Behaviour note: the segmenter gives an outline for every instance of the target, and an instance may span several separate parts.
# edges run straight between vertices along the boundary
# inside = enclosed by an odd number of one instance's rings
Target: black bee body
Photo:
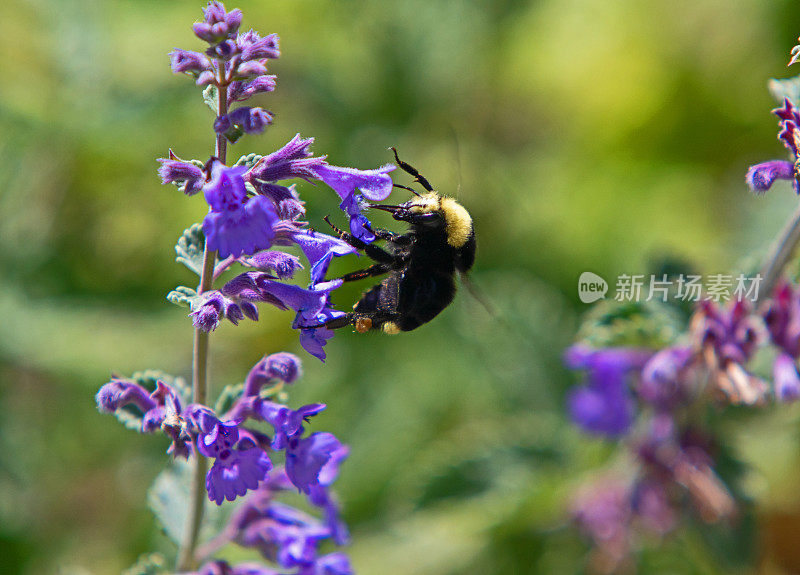
[[[452,302],[456,291],[456,272],[466,273],[474,264],[476,245],[470,214],[452,198],[439,196],[425,179],[412,167],[399,159],[394,151],[399,166],[412,175],[429,192],[397,206],[377,205],[371,206],[391,213],[394,219],[410,223],[406,234],[399,235],[387,230],[372,230],[377,238],[386,242],[389,252],[373,244],[366,244],[353,236],[334,227],[342,239],[362,251],[377,263],[368,268],[345,275],[342,279],[348,281],[388,274],[382,282],[366,291],[350,312],[343,317],[325,323],[329,329],[353,325],[357,331],[381,330],[389,334],[412,330],[433,319]]]

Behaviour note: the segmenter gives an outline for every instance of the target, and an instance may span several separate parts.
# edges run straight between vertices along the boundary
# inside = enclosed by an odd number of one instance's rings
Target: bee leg
[[[433,192],[433,188],[426,178],[421,175],[416,169],[409,164],[399,159],[396,148],[392,147],[390,148],[393,152],[396,160],[401,169],[402,169],[414,177],[416,181],[428,191]]]
[[[384,274],[395,268],[394,265],[383,263],[377,263],[367,268],[351,272],[339,278],[346,282],[360,280],[368,277],[372,277]]]
[[[384,229],[371,229],[372,233],[379,239],[387,241],[395,245],[402,246],[406,246],[411,245],[414,241],[413,235],[407,234],[400,235]]]
[[[326,215],[323,219],[330,225],[343,241],[356,248],[363,251],[366,255],[377,262],[386,263],[393,263],[397,257],[376,246],[364,242],[351,234],[340,229],[331,223]]]

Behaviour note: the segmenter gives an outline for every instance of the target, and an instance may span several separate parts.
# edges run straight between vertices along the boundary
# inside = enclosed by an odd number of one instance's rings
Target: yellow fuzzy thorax
[[[460,248],[467,242],[472,232],[472,220],[467,210],[451,198],[440,196],[434,192],[419,196],[409,208],[412,212],[427,213],[438,211],[442,213],[445,219],[445,228],[448,244],[453,247]]]

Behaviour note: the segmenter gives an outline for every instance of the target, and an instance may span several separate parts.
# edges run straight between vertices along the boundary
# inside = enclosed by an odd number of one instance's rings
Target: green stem
[[[180,547],[177,563],[177,571],[187,571],[197,568],[197,559],[195,555],[206,502],[205,476],[208,470],[208,459],[196,455],[192,478],[188,522],[184,541]],[[209,396],[208,364],[209,348],[209,333],[197,328],[194,332],[192,381],[192,403],[206,404]],[[198,289],[198,295],[212,289],[214,280],[214,270],[218,252],[210,249],[205,243],[203,268]],[[220,116],[227,114],[228,107],[227,98],[228,86],[221,80],[218,92],[218,110]],[[227,152],[227,141],[222,133],[216,135],[215,156],[225,165]]]
[[[770,295],[772,291],[800,241],[800,207],[798,207],[771,248],[769,255],[761,271],[762,281],[761,288],[759,292],[759,299]]]

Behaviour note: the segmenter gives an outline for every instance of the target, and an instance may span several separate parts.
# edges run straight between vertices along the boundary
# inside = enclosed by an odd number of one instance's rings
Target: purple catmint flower
[[[303,567],[298,573],[298,575],[353,575],[354,571],[351,565],[348,557],[343,553],[339,552],[329,554],[318,558],[311,566]]]
[[[310,277],[313,285],[323,281],[329,264],[332,258],[359,252],[357,249],[340,239],[310,230],[304,230],[293,235],[292,239],[298,244],[306,257],[311,267]]]
[[[111,381],[102,386],[95,397],[98,409],[102,412],[111,413],[122,407],[129,404],[134,404],[141,412],[146,413],[157,406],[157,403],[150,397],[150,393],[140,385],[133,382],[117,378],[112,378]]]
[[[302,265],[297,257],[287,253],[278,251],[265,250],[259,252],[248,258],[242,260],[243,264],[264,272],[273,272],[278,279],[291,279],[297,269],[303,269]]]
[[[385,200],[392,191],[393,183],[388,173],[397,168],[392,163],[373,170],[362,170],[325,164],[315,168],[315,175],[335,191],[342,200],[340,208],[346,212],[350,218],[350,225],[351,233],[359,239],[367,243],[374,241],[375,237],[370,230],[369,222],[361,213],[361,201],[362,197],[374,202]],[[357,194],[355,190],[359,190],[362,194]]]
[[[763,401],[768,386],[760,379],[747,371],[743,365],[752,357],[763,338],[759,324],[754,317],[749,314],[749,308],[745,301],[735,300],[725,307],[719,306],[709,301],[702,301],[692,319],[690,329],[716,387],[731,403],[752,405]]]
[[[251,30],[242,34],[237,37],[237,43],[241,56],[242,61],[245,62],[256,59],[276,59],[280,57],[279,44],[279,37],[275,34],[270,34],[262,38],[257,32]]]
[[[236,326],[241,319],[246,317],[254,321],[258,320],[258,310],[252,300],[260,301],[260,295],[255,292],[241,292],[233,296],[229,296],[217,290],[202,293],[192,306],[192,312],[189,314],[195,327],[207,332],[214,331],[222,319],[227,319]]]
[[[276,76],[272,75],[263,75],[249,81],[236,81],[231,83],[228,90],[228,104],[230,105],[234,102],[238,102],[245,101],[257,94],[270,92],[274,91],[276,84]]]
[[[612,572],[625,561],[630,552],[630,521],[631,517],[630,490],[627,484],[619,480],[604,478],[581,488],[576,495],[571,510],[571,515],[578,526],[593,542],[604,563],[611,568],[607,571]]]
[[[768,306],[763,315],[764,322],[767,327],[772,343],[794,358],[800,357],[800,290],[796,290],[788,283],[784,282],[776,287]]]
[[[218,43],[226,39],[234,36],[237,32],[241,23],[242,18],[242,14],[241,10],[237,9],[227,12],[222,2],[212,1],[203,9],[204,15],[204,22],[193,24],[193,31],[198,38],[212,44]]]
[[[795,168],[792,162],[781,160],[773,160],[751,166],[747,172],[745,180],[750,189],[757,194],[761,194],[769,190],[776,179],[791,180],[797,193],[798,184],[794,176],[794,172]]]
[[[344,447],[333,434],[322,432],[316,432],[303,439],[291,438],[286,448],[286,457],[285,470],[293,484],[304,493],[308,494],[314,485],[319,485],[320,475],[325,465],[340,453]]]
[[[170,149],[170,158],[159,158],[158,161],[162,164],[158,171],[164,185],[171,183],[179,186],[181,190],[187,195],[194,195],[202,189],[205,181],[205,173],[201,168],[192,163],[183,161],[176,157]]]
[[[317,170],[325,165],[325,157],[313,157],[310,148],[315,138],[302,138],[298,133],[281,148],[261,158],[253,167],[248,174],[248,179],[256,185],[259,181],[270,182],[295,178],[301,178],[309,181],[318,179]]]
[[[263,386],[278,381],[290,384],[297,380],[302,374],[301,360],[293,354],[285,352],[280,352],[266,356],[250,370],[244,384],[244,396],[257,396]]]
[[[270,200],[263,196],[256,196],[248,199],[243,175],[247,168],[242,166],[229,168],[216,160],[211,167],[211,180],[203,187],[204,195],[211,209],[203,222],[203,229],[209,249],[217,250],[220,257],[237,256],[244,254],[252,254],[259,250],[269,248],[275,234],[273,227],[279,219]]]
[[[303,406],[297,410],[292,410],[283,405],[268,401],[262,401],[256,408],[259,417],[274,427],[275,433],[272,445],[273,449],[279,450],[286,449],[291,439],[299,437],[304,433],[304,424],[310,418],[320,413],[326,408],[326,404],[311,404]]]
[[[220,421],[206,408],[196,407],[189,413],[199,430],[197,445],[198,451],[204,456],[216,459],[206,477],[206,486],[209,499],[220,505],[224,499],[232,501],[238,496],[244,495],[247,491],[256,489],[259,483],[265,479],[272,466],[267,454],[248,438],[240,439],[238,423],[231,421]]]
[[[634,404],[629,392],[627,380],[631,372],[641,369],[652,354],[650,351],[632,348],[615,348],[594,350],[583,345],[575,345],[567,350],[565,361],[570,369],[584,369],[588,371],[588,385],[573,390],[568,400],[569,412],[573,421],[586,431],[590,433],[616,437],[625,434],[632,424],[634,413]]]
[[[668,485],[663,482],[650,479],[646,479],[635,486],[631,499],[633,511],[645,528],[656,533],[663,534],[669,533],[676,527],[678,520],[677,512],[670,500],[668,492]]]
[[[314,329],[301,329],[300,338],[300,344],[308,353],[324,362],[326,358],[326,353],[324,347],[329,339],[333,338],[335,334],[333,330],[325,328],[318,328]]]
[[[222,134],[227,134],[233,129],[237,127],[246,134],[258,134],[263,132],[267,126],[271,124],[273,119],[272,113],[259,107],[245,107],[240,107],[225,115],[216,118],[213,127],[215,132]]]
[[[177,48],[169,53],[171,63],[171,67],[174,73],[184,73],[197,76],[204,72],[213,72],[213,67],[211,62],[207,56],[201,53]]]
[[[684,346],[667,348],[656,353],[644,366],[638,388],[638,392],[641,398],[658,408],[669,409],[680,403],[686,397],[688,384],[686,380],[694,353],[692,349]]]
[[[800,379],[795,361],[792,357],[785,353],[780,353],[776,358],[773,365],[774,389],[775,398],[780,401],[785,402],[792,402],[797,400],[800,396]]]

